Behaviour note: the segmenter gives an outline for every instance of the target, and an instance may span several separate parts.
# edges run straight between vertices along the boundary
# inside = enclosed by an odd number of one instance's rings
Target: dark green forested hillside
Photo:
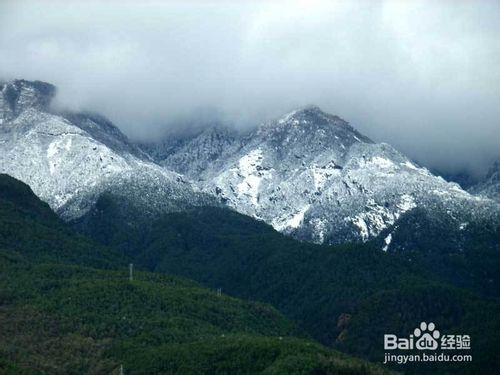
[[[255,302],[247,302],[201,287],[193,281],[150,272],[135,272],[133,281],[128,279],[127,258],[104,246],[98,245],[67,228],[25,185],[3,174],[0,178],[0,373],[16,374],[31,373],[118,373],[121,365],[126,373],[310,373],[355,374],[384,373],[381,368],[339,353],[310,340],[307,334],[269,305]]]
[[[242,301],[202,288],[190,281],[148,273],[136,273],[134,282],[127,281],[127,271],[106,271],[76,266],[42,264],[31,265],[16,259],[8,259],[8,254],[0,262],[0,290],[2,290],[0,310],[0,355],[6,368],[8,363],[19,368],[50,373],[109,373],[117,370],[122,364],[127,373],[236,373],[243,370],[250,372],[284,373],[288,369],[296,371],[334,373],[377,373],[382,371],[361,361],[340,354],[304,338],[296,338],[299,334],[293,324],[268,305]]]
[[[114,267],[127,264],[126,258],[116,251],[103,247],[83,236],[78,235],[64,224],[50,209],[48,205],[37,198],[28,186],[4,174],[0,174],[0,248],[8,249],[13,252],[18,252],[32,260],[43,261],[71,262],[77,264],[100,267]]]
[[[499,297],[500,291],[500,275],[498,271],[500,267],[500,222],[495,222],[490,219],[481,221],[464,223],[462,227],[458,227],[450,218],[431,215],[427,212],[417,208],[404,214],[393,227],[388,228],[373,242],[376,247],[383,248],[383,239],[390,233],[392,238],[390,251],[403,258],[419,264],[421,269],[425,269],[431,272],[434,277],[457,286],[471,289],[484,296]]]
[[[472,265],[469,271],[479,283],[467,283],[471,288],[458,288],[448,274],[453,262],[448,261],[446,268],[430,267],[424,255],[420,258],[382,252],[377,244],[353,245],[327,247],[299,242],[281,235],[265,224],[228,210],[217,208],[200,208],[185,212],[166,215],[148,227],[144,226],[140,236],[130,235],[122,231],[115,234],[113,238],[106,236],[107,226],[96,227],[96,223],[108,223],[117,226],[111,197],[107,197],[98,213],[92,213],[77,225],[81,230],[125,251],[138,263],[151,270],[176,274],[192,278],[210,287],[221,288],[232,295],[271,303],[315,338],[324,343],[375,361],[383,361],[383,333],[407,334],[421,321],[434,321],[443,331],[469,333],[473,336],[473,352],[475,360],[472,364],[418,368],[413,370],[417,372],[437,370],[468,373],[497,370],[498,362],[495,358],[499,317],[499,300],[488,296],[499,294],[491,286],[487,294],[482,294],[483,286],[489,282],[487,278],[477,277],[484,259],[474,268],[474,260],[457,257],[463,270],[465,264]],[[498,252],[487,248],[483,255],[493,264],[498,261]],[[399,369],[412,370],[408,367],[395,367]]]

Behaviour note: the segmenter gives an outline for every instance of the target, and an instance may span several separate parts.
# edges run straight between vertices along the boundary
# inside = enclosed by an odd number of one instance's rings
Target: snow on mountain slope
[[[142,209],[145,214],[178,209],[190,204],[204,204],[212,200],[204,194],[194,191],[191,185],[178,174],[160,167],[153,163],[113,125],[102,117],[88,114],[52,113],[49,108],[50,101],[55,93],[55,88],[47,83],[17,80],[0,85],[0,172],[8,174],[28,184],[36,194],[64,218],[70,220],[81,216],[90,209],[100,194],[109,192],[127,199]]]
[[[493,163],[484,179],[480,182],[469,189],[470,193],[488,197],[497,201],[500,202],[500,160]]]
[[[158,161],[168,167],[188,174],[202,190],[217,196],[221,201],[240,212],[265,221],[278,230],[304,240],[320,243],[340,243],[356,240],[365,241],[378,235],[385,229],[394,225],[403,214],[417,207],[425,208],[435,214],[443,214],[455,218],[457,226],[477,216],[496,215],[499,209],[492,201],[470,195],[456,184],[447,182],[419,166],[387,144],[377,144],[358,132],[342,119],[325,113],[316,107],[307,107],[288,114],[282,118],[262,125],[253,133],[242,136],[223,137],[228,131],[215,128],[196,134],[189,140],[183,140],[182,147],[165,152]],[[214,146],[214,132],[217,141]]]
[[[484,197],[471,195],[453,183],[448,183],[416,164],[387,144],[375,143],[358,132],[342,119],[325,113],[316,107],[307,107],[290,113],[280,119],[263,124],[254,131],[243,134],[220,126],[204,127],[188,135],[172,137],[161,143],[142,146],[142,150],[132,143],[108,120],[93,114],[55,113],[48,108],[56,89],[47,83],[18,80],[0,85],[0,170],[30,185],[35,193],[67,220],[77,219],[89,211],[102,193],[109,192],[122,199],[123,205],[132,204],[146,215],[182,209],[194,205],[215,204],[219,201],[241,212],[267,222],[280,231],[300,239],[320,243],[340,243],[359,240],[365,241],[384,233],[385,239],[384,250],[390,249],[392,236],[387,231],[398,223],[401,217],[417,208],[435,216],[446,217],[449,225],[460,228],[477,219],[491,217],[498,223],[499,204]]]
[[[161,165],[168,169],[175,170],[189,178],[195,180],[201,177],[204,171],[210,168],[214,168],[221,167],[225,160],[236,152],[242,147],[241,134],[229,128],[216,124],[217,125],[203,127],[195,129],[187,134],[178,131],[170,133],[161,141],[157,143],[144,143],[139,145],[143,150]]]

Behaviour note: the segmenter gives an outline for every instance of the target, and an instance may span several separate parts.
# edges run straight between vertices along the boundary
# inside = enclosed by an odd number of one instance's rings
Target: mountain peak
[[[23,111],[28,108],[47,109],[56,92],[56,88],[51,84],[40,81],[29,81],[21,79],[17,79],[12,81],[0,83],[0,120],[9,120],[15,118]]]
[[[316,105],[309,105],[290,112],[276,120],[265,123],[259,128],[259,134],[264,136],[273,138],[277,137],[282,140],[281,137],[285,139],[289,140],[288,135],[293,134],[297,144],[306,142],[305,137],[307,138],[307,142],[312,143],[329,140],[328,142],[332,145],[338,141],[344,142],[344,146],[355,142],[374,143],[369,138],[360,133],[347,122],[338,116],[327,113],[323,111]]]
[[[325,112],[321,110],[322,109],[318,106],[313,104],[310,104],[303,106],[296,109],[295,112],[298,113],[316,113],[325,114]]]
[[[320,124],[326,122],[337,122],[347,124],[344,120],[337,116],[329,114],[321,110],[319,106],[313,105],[306,105],[308,106],[301,107],[288,113],[276,121],[279,124],[290,123],[296,125],[300,123],[312,122]]]

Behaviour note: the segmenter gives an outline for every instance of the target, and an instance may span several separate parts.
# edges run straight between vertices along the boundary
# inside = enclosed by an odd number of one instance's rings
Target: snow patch
[[[244,195],[249,197],[251,202],[254,206],[258,205],[259,191],[260,186],[263,179],[269,177],[270,172],[268,171],[259,170],[262,162],[263,154],[262,150],[258,149],[254,149],[239,160],[237,172],[242,178],[241,182],[237,185],[238,195]]]
[[[417,206],[413,197],[414,196],[412,196],[408,194],[405,194],[401,196],[400,201],[397,206],[399,208],[399,212],[397,214],[397,219],[402,214],[416,207]]]
[[[298,111],[299,110],[295,110],[291,112],[285,115],[285,116],[278,120],[278,123],[281,124],[288,122]],[[297,122],[298,124],[298,121]]]
[[[58,150],[58,141],[52,141],[54,142],[50,143],[47,149],[47,158],[51,158],[54,157]]]
[[[310,208],[310,204],[307,204],[292,215],[279,218],[272,223],[272,226],[278,231],[282,231],[286,229],[295,229],[299,227],[303,222],[305,214]]]
[[[352,221],[353,224],[359,228],[359,231],[362,241],[366,241],[369,237],[369,231],[368,226],[364,218],[360,215],[360,216],[355,217]]]
[[[314,229],[313,234],[313,242],[320,244],[324,243],[325,239],[325,235],[327,231],[326,226],[327,228],[327,224],[324,219],[318,218],[314,218],[311,222],[312,225]]]
[[[409,161],[404,162],[406,163],[399,163],[402,165],[410,169],[416,170],[418,171],[421,169],[419,168]]]
[[[305,213],[309,210],[310,206],[309,204],[305,206],[299,211],[299,212],[292,216],[292,218],[287,221],[286,225],[288,228],[292,228],[294,229],[299,227],[302,223],[303,222]]]
[[[46,154],[48,160],[49,170],[51,175],[55,173],[56,167],[59,163],[62,156],[57,157],[61,150],[69,151],[71,149],[72,141],[71,136],[67,136],[60,139],[55,140],[49,144]]]
[[[363,242],[367,241],[370,237],[378,235],[385,229],[396,222],[402,214],[417,206],[413,197],[408,194],[403,194],[396,206],[392,211],[385,207],[378,204],[372,199],[369,200],[366,206],[366,211],[360,213],[353,217],[347,217],[345,220],[349,221],[359,229],[360,236]]]
[[[336,166],[335,162],[331,161],[326,165],[322,167],[318,167],[317,165],[312,165],[311,172],[313,177],[314,185],[316,190],[322,189],[330,177],[340,174],[340,170]]]
[[[371,158],[370,163],[378,167],[384,169],[393,168],[396,166],[395,165],[391,160],[381,157],[378,156]]]
[[[389,233],[385,238],[384,240],[385,244],[383,248],[381,249],[386,253],[392,240],[392,233]]]

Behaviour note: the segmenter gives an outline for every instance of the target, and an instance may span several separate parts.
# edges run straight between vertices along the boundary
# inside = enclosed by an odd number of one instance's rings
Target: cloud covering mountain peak
[[[239,127],[252,127],[306,103],[315,103],[328,112],[347,118],[361,131],[372,139],[393,144],[415,159],[438,169],[484,171],[500,150],[498,130],[500,86],[499,53],[496,46],[500,37],[500,3],[488,1],[461,2],[449,1],[371,1],[319,1],[261,2],[211,2],[207,1],[135,2],[73,2],[3,1],[0,5],[0,76],[8,79],[18,77],[54,82],[62,93],[56,99],[57,104],[77,110],[86,109],[103,113],[132,138],[154,138],[196,112],[219,112],[223,118]]]

